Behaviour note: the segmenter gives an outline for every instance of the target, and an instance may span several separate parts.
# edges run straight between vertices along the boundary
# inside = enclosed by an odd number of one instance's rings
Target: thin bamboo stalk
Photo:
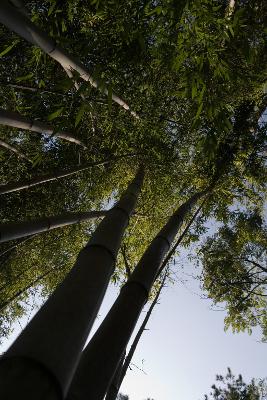
[[[69,400],[79,399],[102,400],[110,384],[130,338],[141,311],[148,298],[150,291],[158,272],[164,256],[169,249],[174,238],[182,224],[184,219],[200,198],[207,194],[210,188],[192,196],[190,199],[180,206],[176,212],[171,216],[167,223],[153,240],[140,260],[127,283],[123,287],[117,299],[104,320],[84,351],[72,382],[67,398]]]
[[[83,64],[67,52],[57,45],[54,39],[50,37],[36,26],[32,21],[20,12],[6,0],[1,0],[0,7],[0,22],[6,26],[6,27],[15,32],[29,42],[41,48],[43,51],[62,65],[62,67],[66,67],[67,69],[77,71],[82,79],[89,82],[93,87],[98,88],[101,86],[101,90],[108,96],[108,91],[107,87],[102,88],[102,87],[97,80],[93,78],[91,74]],[[128,104],[114,93],[112,93],[112,100],[131,113],[135,118],[139,118],[135,112],[131,110]]]
[[[162,290],[165,284],[168,273],[168,268],[164,274],[162,281],[154,299],[153,300],[137,333],[133,341],[127,356],[123,358],[124,362],[120,363],[118,367],[115,375],[110,386],[106,395],[105,400],[116,400],[120,387],[127,372],[128,368],[130,364],[139,342],[148,322],[153,310],[157,303]]]
[[[80,172],[84,171],[92,167],[97,166],[101,166],[109,163],[113,161],[117,161],[123,158],[128,157],[133,157],[137,154],[125,154],[115,158],[111,158],[87,164],[82,166],[74,167],[66,170],[62,170],[56,173],[52,174],[37,176],[29,180],[25,180],[17,182],[11,182],[4,185],[0,185],[0,195],[29,188],[43,183],[49,182],[66,177],[68,177]]]
[[[115,266],[115,262],[123,234],[128,224],[129,219],[133,212],[142,183],[144,174],[141,168],[132,183],[128,187],[118,203],[111,209],[96,230],[87,244],[80,253],[74,266],[70,272],[11,347],[0,360],[0,398],[25,398],[29,400],[44,399],[64,399],[79,360],[81,352],[96,316]]]
[[[54,134],[54,128],[50,125],[37,120],[31,120],[27,118],[16,112],[4,110],[5,109],[0,109],[0,125],[4,125],[13,127],[21,129],[49,135],[50,136],[54,136],[67,141],[73,143],[77,144],[81,146],[85,149],[88,147],[80,140],[69,133],[64,131],[56,132]]]
[[[122,371],[125,361],[126,355],[126,351],[125,351],[121,359],[113,379],[111,384],[105,397],[105,400],[116,400],[122,382],[124,377],[122,377]]]
[[[106,216],[108,211],[103,211],[78,212],[76,213],[68,213],[61,215],[40,218],[35,220],[19,222],[3,224],[0,224],[0,243],[6,242],[10,240],[18,239],[24,237],[29,236],[51,230],[60,227],[77,223],[88,220]]]
[[[1,146],[14,153],[20,158],[22,158],[28,161],[29,162],[31,162],[31,160],[16,148],[13,146],[7,143],[1,139],[0,140],[0,146]]]

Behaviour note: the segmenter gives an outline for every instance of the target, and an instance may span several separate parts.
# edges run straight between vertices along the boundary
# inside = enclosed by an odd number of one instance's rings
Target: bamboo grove
[[[267,332],[266,275],[266,183],[267,31],[267,3],[262,0],[240,0],[136,1],[102,1],[58,0],[34,1],[2,0],[0,6],[1,37],[0,116],[1,202],[0,247],[0,334],[7,338],[14,324],[27,310],[26,304],[34,288],[38,289],[44,304],[0,361],[0,393],[3,398],[14,399],[25,393],[28,399],[115,399],[145,325],[170,274],[169,263],[183,245],[199,244],[194,260],[201,270],[201,287],[215,303],[226,302],[228,312],[225,324],[238,332],[260,326],[265,340]],[[121,285],[120,293],[104,320],[85,348],[85,344],[110,281]],[[151,300],[151,308],[126,358],[127,346],[144,305]],[[209,238],[207,225],[212,222],[219,229]]]

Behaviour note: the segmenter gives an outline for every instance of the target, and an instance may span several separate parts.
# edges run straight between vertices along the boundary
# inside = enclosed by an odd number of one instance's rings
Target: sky
[[[121,392],[129,395],[130,400],[144,400],[149,397],[155,400],[174,400],[179,399],[194,400],[203,399],[204,395],[215,381],[215,374],[225,374],[228,366],[232,369],[234,374],[242,374],[246,382],[252,378],[262,378],[267,376],[266,368],[267,344],[260,343],[260,332],[256,330],[252,336],[242,333],[232,335],[231,331],[224,332],[224,311],[212,311],[211,302],[199,296],[200,292],[196,281],[184,274],[188,281],[180,283],[184,273],[180,273],[176,282],[163,289],[160,304],[156,306],[147,327],[150,328],[143,335],[133,360],[133,364],[126,377],[121,388]],[[93,333],[114,301],[118,293],[118,288],[111,285],[108,290],[93,331]],[[192,265],[183,257],[173,268],[181,271],[181,262],[185,266],[184,271],[192,272]],[[20,324],[16,324],[15,331],[11,338],[3,343],[0,349],[1,353],[8,347],[13,339],[21,330]],[[26,321],[26,317],[20,323],[22,327]]]

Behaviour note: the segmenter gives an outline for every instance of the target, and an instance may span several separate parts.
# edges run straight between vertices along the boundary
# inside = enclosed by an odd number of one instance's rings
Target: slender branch
[[[259,283],[250,290],[245,297],[241,298],[236,307],[238,308],[243,302],[247,300],[250,296],[251,295],[253,294],[255,289],[257,289],[260,285],[262,283]]]
[[[54,136],[79,145],[86,149],[88,148],[83,142],[68,132],[63,131],[55,132],[54,127],[50,125],[37,120],[32,120],[16,112],[4,110],[5,109],[0,109],[0,124],[17,128],[31,131],[43,134],[44,133],[50,136]]]
[[[20,245],[30,240],[34,237],[36,236],[34,235],[33,235],[26,237],[22,238],[17,242],[19,243],[17,243],[5,250],[1,253],[0,252],[0,257],[4,256],[7,253],[13,250],[19,246]]]
[[[0,311],[2,311],[7,307],[15,300],[18,298],[29,289],[33,286],[35,285],[48,275],[54,270],[54,267],[53,267],[38,277],[28,285],[16,293],[10,298],[6,301],[4,303],[0,304]]]
[[[70,79],[73,79],[73,74],[71,70],[72,69],[70,69],[63,65],[63,68],[67,74]],[[75,79],[74,81],[74,85],[77,91],[80,89],[80,85]],[[80,95],[83,100],[85,100],[86,99],[83,93],[80,94]]]
[[[0,140],[0,146],[1,146],[9,150],[14,153],[20,158],[22,158],[28,161],[29,162],[31,162],[31,160],[26,156],[18,150],[18,149],[2,140],[1,138]]]
[[[127,154],[121,155],[116,157],[94,162],[81,166],[71,168],[66,170],[62,170],[56,173],[52,174],[37,176],[31,179],[17,182],[10,182],[4,185],[0,185],[0,194],[4,194],[25,189],[44,183],[60,179],[65,177],[72,176],[72,175],[86,170],[92,167],[97,166],[102,166],[110,163],[114,161],[118,161],[124,158],[136,157],[139,154]]]
[[[253,264],[255,266],[259,268],[263,271],[267,273],[267,268],[263,267],[262,265],[257,262],[256,262],[253,260],[246,258],[244,258],[243,257],[244,261],[246,261]]]
[[[131,270],[127,259],[126,250],[126,246],[124,245],[122,245],[121,250],[121,252],[123,256],[126,272],[126,273],[128,280],[131,275]]]

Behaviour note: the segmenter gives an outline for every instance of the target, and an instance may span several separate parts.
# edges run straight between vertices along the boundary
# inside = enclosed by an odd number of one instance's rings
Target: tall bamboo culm
[[[40,218],[35,220],[3,224],[0,224],[0,243],[24,237],[29,236],[51,230],[57,228],[97,218],[106,216],[108,212],[104,210],[102,211],[94,211],[84,212],[68,213],[61,215]]]
[[[84,345],[103,299],[107,286],[114,269],[117,255],[123,234],[128,224],[129,219],[134,210],[138,195],[140,191],[144,174],[143,169],[140,168],[135,178],[120,199],[101,222],[88,243],[80,253],[74,266],[71,271],[5,354],[0,361],[0,398],[7,399],[27,398],[27,400],[46,399],[60,399],[64,398],[76,368]]]
[[[209,191],[205,190],[194,195],[182,205],[177,210],[153,240],[140,260],[127,283],[123,287],[117,299],[111,309],[95,334],[85,349],[71,385],[67,398],[69,400],[79,399],[80,400],[103,400],[127,345],[142,309],[148,299],[149,293],[156,277],[163,259],[183,222],[185,217],[199,200]]]
[[[81,62],[77,60],[56,44],[55,40],[49,36],[35,25],[27,16],[23,14],[7,0],[1,0],[0,5],[0,22],[12,31],[16,32],[19,35],[29,42],[39,47],[47,54],[58,62],[64,69],[64,67],[71,71],[73,70],[77,72],[83,80],[88,81],[93,87],[98,88],[100,85],[92,76],[90,72],[85,68]],[[131,110],[128,104],[114,93],[112,93],[112,100],[131,113],[135,118],[139,118],[135,112]],[[108,89],[106,88],[101,89],[108,95]]]
[[[185,236],[198,215],[207,199],[206,197],[191,218],[182,233],[177,240],[172,248],[168,253],[160,267],[157,278],[165,268],[167,268],[164,274],[161,284],[153,301],[150,306],[142,323],[133,341],[129,351],[126,357],[123,357],[123,362],[120,362],[106,395],[105,400],[116,400],[120,387],[123,381],[136,349],[140,339],[145,329],[152,312],[157,302],[165,283],[168,273],[169,267],[167,267],[177,248],[182,241]]]

